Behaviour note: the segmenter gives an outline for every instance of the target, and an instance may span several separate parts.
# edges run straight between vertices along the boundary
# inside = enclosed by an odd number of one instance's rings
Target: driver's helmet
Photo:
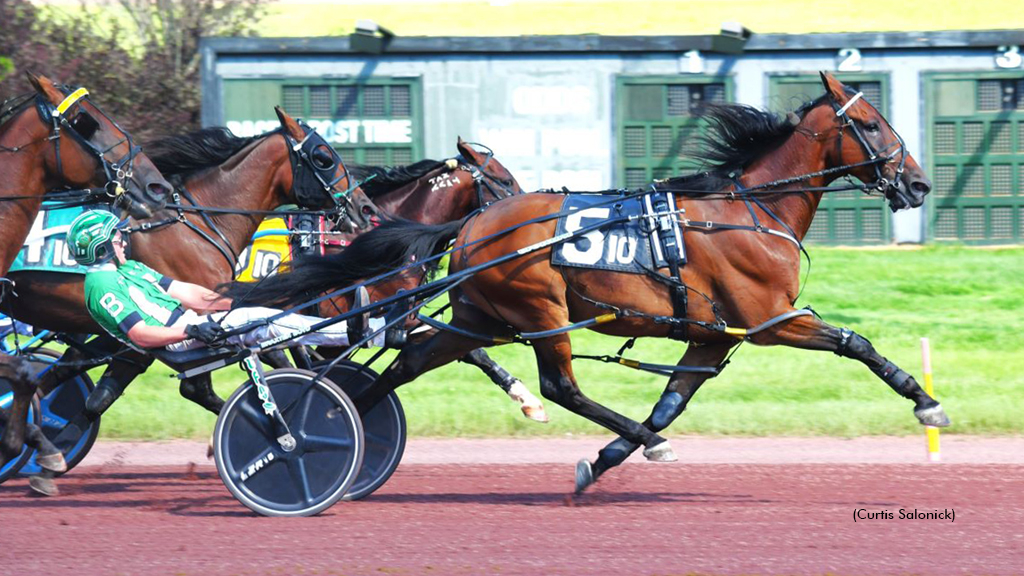
[[[112,213],[101,210],[90,210],[81,214],[73,220],[67,233],[67,245],[70,253],[77,263],[84,266],[90,266],[107,262],[114,257],[112,241],[120,225],[120,220]]]

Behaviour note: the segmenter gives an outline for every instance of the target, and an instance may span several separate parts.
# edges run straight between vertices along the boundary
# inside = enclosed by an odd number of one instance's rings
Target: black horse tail
[[[420,262],[444,251],[450,241],[456,237],[466,219],[435,225],[429,225],[393,218],[373,230],[356,238],[351,245],[341,252],[324,256],[305,256],[292,261],[288,271],[265,278],[255,283],[243,282],[226,283],[218,287],[219,292],[236,300],[238,304],[283,307],[295,305],[312,299],[323,293],[351,285],[360,280],[367,279],[404,266],[413,261]],[[427,268],[437,268],[435,262]]]

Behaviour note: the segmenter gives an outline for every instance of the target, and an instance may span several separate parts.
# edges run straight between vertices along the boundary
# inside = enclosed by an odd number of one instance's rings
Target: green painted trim
[[[627,124],[638,122],[626,119],[628,104],[625,92],[626,87],[632,85],[654,85],[658,86],[679,85],[704,85],[718,83],[724,84],[726,102],[734,102],[734,75],[686,74],[677,75],[618,75],[615,79],[615,94],[613,100],[615,109],[614,118],[615,153],[614,180],[620,186],[626,186],[626,169],[638,167],[631,165],[652,157],[650,153],[643,158],[632,158],[627,160],[625,153],[625,129]],[[644,167],[651,170],[669,168],[665,166],[656,166],[646,163]],[[670,126],[679,126],[686,122],[678,121],[664,124]],[[646,146],[649,151],[652,147],[649,137]],[[653,125],[658,121],[649,121],[642,124]],[[688,122],[697,123],[694,118]]]
[[[934,228],[938,199],[929,197],[926,202],[925,241],[940,243],[959,243],[969,245],[992,245],[1020,243],[1024,238],[1024,225],[1021,214],[1024,208],[1024,168],[1019,167],[1011,176],[1017,180],[1017,214],[1012,215],[1012,227],[1014,231],[1010,239],[988,239],[972,240],[963,238],[963,228],[962,209],[968,207],[981,207],[990,208],[993,204],[990,194],[990,178],[986,175],[986,197],[959,197],[954,204],[958,212],[958,239],[936,239]],[[935,90],[938,82],[949,80],[989,80],[1024,79],[1024,70],[1014,70],[922,72],[922,97],[924,101],[924,142],[926,165],[933,175],[938,162],[932,142],[935,136],[935,125],[937,117]],[[963,115],[943,117],[964,120],[989,121],[1002,111],[981,112],[972,110]],[[1024,143],[1018,143],[1013,156],[1024,154]],[[986,217],[986,228],[991,229],[990,211]],[[1012,139],[1016,140],[1019,136],[1011,133]],[[986,153],[985,157],[995,155]],[[1024,166],[1023,160],[1018,166]]]

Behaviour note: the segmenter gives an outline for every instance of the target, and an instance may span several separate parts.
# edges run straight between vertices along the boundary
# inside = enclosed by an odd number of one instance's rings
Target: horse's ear
[[[45,97],[49,102],[55,106],[59,105],[64,99],[64,95],[56,88],[51,80],[42,75],[36,75],[29,71],[26,71],[26,76],[36,92]]]
[[[841,82],[835,79],[832,75],[827,72],[822,71],[820,74],[826,92],[830,93],[837,103],[841,106],[845,104],[849,98],[846,94],[845,87]]]
[[[282,126],[292,138],[300,141],[305,137],[305,133],[295,120],[285,112],[283,108],[279,106],[275,106],[275,111]]]
[[[465,158],[471,160],[474,164],[479,165],[484,161],[484,157],[465,142],[460,136],[457,140],[457,148],[460,154]]]

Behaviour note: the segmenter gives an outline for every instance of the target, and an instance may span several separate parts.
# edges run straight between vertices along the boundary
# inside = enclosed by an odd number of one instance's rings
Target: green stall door
[[[934,74],[926,78],[929,160],[934,187],[930,204],[928,234],[934,240],[986,244],[1021,242],[1024,223],[1024,73]]]

